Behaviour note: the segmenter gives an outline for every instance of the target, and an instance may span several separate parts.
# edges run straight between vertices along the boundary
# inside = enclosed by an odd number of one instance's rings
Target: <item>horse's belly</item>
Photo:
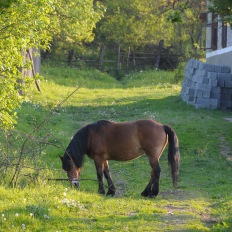
[[[129,149],[118,149],[118,151],[108,151],[110,152],[106,155],[108,159],[108,160],[125,161],[127,161],[135,159],[139,157],[144,153],[143,149],[139,147],[139,148],[131,150]]]

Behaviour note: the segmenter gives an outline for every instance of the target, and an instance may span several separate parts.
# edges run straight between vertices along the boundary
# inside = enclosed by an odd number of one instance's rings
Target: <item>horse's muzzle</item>
[[[78,180],[72,180],[71,183],[71,185],[75,187],[75,188],[79,188],[79,184],[80,185]]]

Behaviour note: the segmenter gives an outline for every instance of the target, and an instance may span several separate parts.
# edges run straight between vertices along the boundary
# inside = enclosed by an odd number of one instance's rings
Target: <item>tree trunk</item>
[[[103,62],[104,55],[105,51],[105,46],[106,45],[102,44],[100,49],[100,53],[98,65],[98,69],[101,70],[102,70]]]
[[[133,64],[133,68],[135,71],[136,67],[136,61],[135,56],[135,52],[134,50],[132,54]]]
[[[29,61],[31,62],[31,68],[29,69],[22,69],[22,72],[23,76],[29,77],[33,77],[35,78],[36,74],[40,72],[41,64],[40,49],[32,48],[34,49],[29,49],[23,54],[24,56],[24,63],[25,63]],[[18,81],[19,84],[19,94],[22,95],[24,94],[21,88],[20,87],[23,83],[23,81],[24,80],[20,79]],[[37,90],[41,92],[41,90],[38,81],[35,79],[35,84],[37,88]]]
[[[74,49],[70,49],[72,50],[69,50],[68,55],[68,66],[71,67],[72,65],[72,63],[74,55]]]
[[[164,42],[164,40],[160,40],[159,45],[157,50],[156,61],[154,67],[155,69],[159,69],[161,56],[162,54],[162,50]]]
[[[118,75],[120,68],[120,42],[118,42],[117,45],[116,61],[116,71]]]
[[[127,64],[126,62],[127,72],[129,70],[129,66],[130,52],[130,47],[128,48],[127,59]]]

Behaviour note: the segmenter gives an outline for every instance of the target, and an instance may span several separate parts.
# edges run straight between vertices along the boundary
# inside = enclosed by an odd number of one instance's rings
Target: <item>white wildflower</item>
[[[47,219],[49,219],[49,216],[45,214],[44,213],[44,218]]]

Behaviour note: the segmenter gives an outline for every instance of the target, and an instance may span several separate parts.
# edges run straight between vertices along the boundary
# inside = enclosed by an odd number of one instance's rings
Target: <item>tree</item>
[[[56,6],[55,10],[58,16],[59,20],[59,29],[53,36],[53,40],[54,46],[58,47],[59,50],[64,51],[68,51],[68,63],[70,67],[74,54],[74,50],[81,47],[82,43],[91,42],[94,38],[93,30],[95,27],[96,23],[100,20],[103,15],[105,9],[102,5],[97,2],[93,5],[93,0],[86,0],[88,1],[78,0],[75,1],[71,0],[66,0],[61,4]]]
[[[208,7],[210,11],[217,13],[221,16],[222,16],[223,20],[229,22],[232,28],[232,1],[230,0],[222,0],[224,1],[218,0],[207,0],[209,1],[209,5]]]
[[[31,67],[31,62],[25,62],[23,54],[32,48],[37,48],[48,49],[54,35],[65,37],[67,41],[72,38],[78,42],[92,38],[92,31],[96,23],[100,18],[102,14],[102,8],[97,4],[93,5],[93,0],[88,0],[84,1],[80,0],[73,1],[69,0],[52,0],[48,1],[40,0],[12,0],[8,1],[1,1],[0,8],[1,13],[0,18],[0,103],[0,128],[7,129],[12,128],[15,122],[16,115],[15,110],[26,97],[18,94],[18,89],[24,89],[29,88],[33,80],[22,75],[22,69],[27,69]]]
[[[167,1],[159,0],[156,1],[152,0],[130,0],[126,1],[122,0],[113,1],[109,0],[103,0],[104,4],[106,7],[106,12],[104,16],[101,21],[97,24],[96,33],[96,37],[98,42],[101,46],[106,45],[115,45],[117,48],[117,61],[119,56],[120,46],[123,50],[127,49],[133,53],[137,47],[141,47],[146,45],[150,43],[154,44],[158,44],[161,40],[165,39],[165,43],[169,44],[170,41],[174,34],[173,26],[172,23],[166,20],[167,16],[166,12],[170,7]],[[115,67],[119,68],[118,61]]]
[[[201,52],[199,46],[200,40],[202,36],[202,31],[203,23],[200,18],[200,14],[204,11],[204,5],[202,1],[196,0],[188,1],[190,0],[184,0],[176,2],[171,11],[169,11],[168,19],[172,22],[175,29],[175,40],[172,41],[173,45],[177,47],[178,53],[187,58],[193,57],[197,58]]]

